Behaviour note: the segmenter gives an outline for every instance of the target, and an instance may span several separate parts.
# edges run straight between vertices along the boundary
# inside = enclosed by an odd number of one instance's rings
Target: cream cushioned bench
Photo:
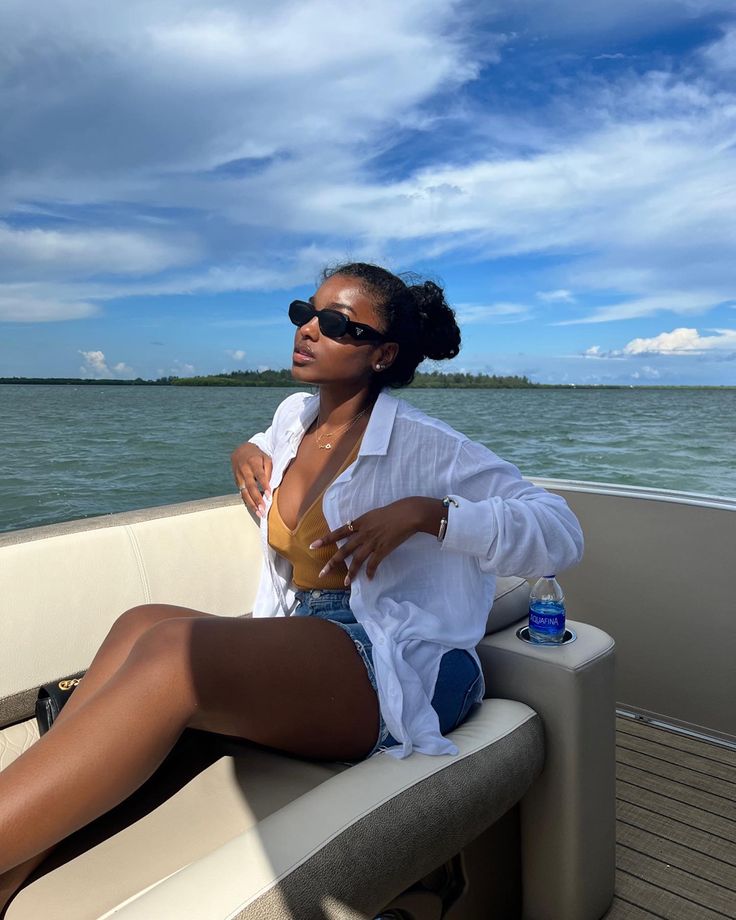
[[[526,613],[529,586],[521,579],[500,579],[487,635],[478,648],[490,698],[451,736],[461,751],[457,758],[413,755],[402,762],[381,754],[353,766],[300,760],[261,746],[194,732],[186,734],[158,775],[126,803],[61,845],[10,907],[6,920],[81,920],[104,917],[147,918],[340,918],[373,917],[404,891],[479,839],[489,829],[520,802],[522,915],[533,920],[592,920],[603,915],[613,895],[613,643],[607,635],[583,623],[573,623],[579,640],[559,650],[532,648],[515,637],[517,623]],[[40,684],[85,669],[113,621],[127,608],[150,602],[179,604],[226,616],[246,615],[251,607],[261,565],[259,535],[237,495],[0,535],[0,769],[38,738],[32,708]],[[460,902],[450,918],[463,918]],[[436,916],[436,899],[424,917]]]

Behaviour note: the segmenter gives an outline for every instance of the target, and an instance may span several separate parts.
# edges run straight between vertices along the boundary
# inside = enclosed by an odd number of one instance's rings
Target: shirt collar
[[[398,399],[381,390],[373,407],[369,421],[362,439],[359,455],[383,455],[387,453],[390,437],[399,403]],[[319,394],[314,394],[307,398],[298,416],[288,430],[289,437],[300,440],[319,413]]]
[[[399,404],[399,400],[382,390],[378,395],[362,440],[359,455],[386,455],[396,414]]]

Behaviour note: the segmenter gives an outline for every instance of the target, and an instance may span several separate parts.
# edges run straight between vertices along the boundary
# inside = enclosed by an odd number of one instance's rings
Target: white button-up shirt
[[[440,733],[438,716],[431,705],[442,655],[453,648],[466,649],[481,667],[475,648],[485,634],[489,610],[493,602],[496,576],[515,575],[530,577],[559,572],[580,560],[584,543],[580,526],[564,499],[522,478],[517,468],[438,419],[432,418],[403,400],[382,392],[376,401],[356,460],[330,484],[323,495],[323,513],[331,531],[371,510],[409,496],[452,497],[459,503],[448,508],[446,534],[441,544],[435,536],[417,532],[382,560],[372,580],[366,577],[364,564],[351,583],[350,608],[371,639],[380,708],[390,733],[401,743],[387,752],[401,759],[416,751],[426,754],[458,754],[458,747]],[[271,491],[277,487],[305,432],[319,413],[319,396],[298,392],[281,402],[267,431],[249,439],[272,458]],[[252,616],[290,616],[297,605],[290,564],[268,545],[268,512],[271,500],[263,499],[267,509],[260,525],[265,560]]]

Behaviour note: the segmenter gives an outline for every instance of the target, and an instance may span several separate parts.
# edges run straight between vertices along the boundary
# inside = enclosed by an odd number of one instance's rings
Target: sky
[[[119,378],[181,376],[290,366],[293,329],[286,314],[290,300],[314,294],[322,268],[347,260],[377,262],[397,272],[414,271],[443,285],[460,325],[464,345],[455,360],[423,364],[422,370],[520,374],[542,383],[736,385],[736,6],[732,0],[484,0],[297,0],[128,0],[123,4],[62,0],[5,0],[0,7],[0,376]]]

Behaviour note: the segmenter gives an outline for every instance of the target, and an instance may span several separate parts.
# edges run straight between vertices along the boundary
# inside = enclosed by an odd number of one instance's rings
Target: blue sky
[[[736,14],[732,0],[450,2],[446,0],[302,0],[295,2],[133,0],[112,6],[91,0],[37,0],[32,17],[21,0],[5,0],[0,10],[0,376],[160,377],[290,365],[292,333],[285,311],[291,298],[311,294],[323,265],[350,258],[418,272],[443,283],[464,335],[458,358],[432,366],[439,370],[523,374],[543,383],[736,384]]]

